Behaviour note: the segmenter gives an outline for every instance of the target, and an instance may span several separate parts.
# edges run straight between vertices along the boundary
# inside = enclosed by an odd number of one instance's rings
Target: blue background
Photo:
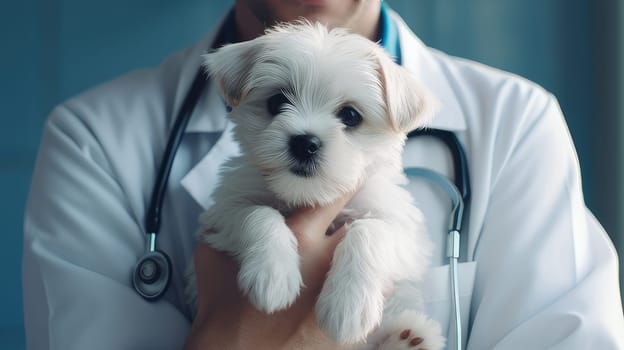
[[[26,0],[4,3],[0,12],[0,28],[2,47],[0,58],[0,100],[2,108],[2,125],[0,135],[0,273],[3,277],[0,292],[0,349],[20,349],[24,347],[21,283],[22,217],[35,157],[44,120],[53,106],[87,88],[132,69],[157,64],[170,53],[190,45],[204,35],[230,5],[231,1],[185,0],[181,1],[147,0]],[[623,104],[618,101],[624,81],[622,73],[622,32],[623,7],[619,1],[542,0],[474,1],[464,2],[448,0],[395,0],[387,2],[399,12],[426,44],[455,55],[470,58],[526,77],[544,86],[558,97],[576,143],[581,161],[586,200],[619,245],[624,241],[620,234],[624,227],[621,216],[624,191],[619,183],[623,172],[621,133]]]

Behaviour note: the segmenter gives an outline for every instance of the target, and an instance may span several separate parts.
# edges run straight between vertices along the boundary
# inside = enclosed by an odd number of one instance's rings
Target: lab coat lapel
[[[233,138],[233,134],[232,130],[233,126],[232,122],[227,122],[225,129],[221,134],[218,140],[208,153],[182,178],[181,184],[195,201],[205,210],[214,204],[212,197],[212,193],[217,186],[220,178],[220,169],[223,163],[228,159],[239,154],[239,148],[238,144]]]
[[[225,105],[219,94],[215,82],[211,81],[208,85],[205,93],[198,103],[195,109],[196,116],[190,120],[186,130],[187,133],[205,133],[207,137],[217,138],[216,142],[206,154],[181,180],[181,185],[198,204],[205,210],[214,204],[211,196],[218,183],[220,176],[220,169],[223,163],[228,159],[239,154],[239,147],[233,136],[233,123],[227,118]]]
[[[440,108],[434,119],[428,126],[431,128],[454,131],[461,131],[466,129],[466,123],[464,114],[453,89],[447,77],[447,73],[442,68],[439,60],[435,55],[435,51],[426,47],[424,43],[413,34],[409,28],[399,16],[395,12],[390,12],[391,17],[395,20],[399,30],[402,60],[404,67],[415,74],[424,86],[430,90],[440,100]]]
[[[224,102],[220,96],[216,84],[211,79],[194,109],[186,129],[185,133],[205,133],[207,137],[216,137],[217,141],[201,160],[183,177],[180,183],[187,192],[204,210],[209,208],[214,203],[211,196],[218,183],[220,176],[220,169],[223,163],[228,159],[239,154],[238,143],[233,139],[232,132],[233,124],[227,120]],[[201,66],[201,55],[210,50],[214,40],[225,19],[224,16],[218,25],[197,45],[192,49],[185,66],[176,98],[176,105],[179,110],[191,83]]]

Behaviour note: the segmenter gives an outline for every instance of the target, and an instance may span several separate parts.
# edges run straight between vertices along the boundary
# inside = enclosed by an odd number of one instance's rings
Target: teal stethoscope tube
[[[462,342],[462,333],[461,314],[459,300],[458,279],[459,281],[457,268],[460,246],[460,236],[464,203],[462,196],[459,190],[449,179],[442,175],[429,169],[417,167],[410,167],[403,170],[408,177],[420,177],[428,180],[436,184],[447,192],[452,203],[447,236],[447,256],[449,259],[451,290],[453,303],[452,304],[452,314],[454,321],[454,326],[453,333],[454,337],[453,341],[454,349],[461,350]]]
[[[452,183],[449,179],[442,175],[429,169],[417,167],[409,167],[404,169],[405,174],[409,177],[421,177],[429,180],[445,190],[451,200],[452,204],[448,231],[451,232],[455,231],[460,232],[461,230],[462,220],[464,209],[464,202],[461,194],[456,185]]]

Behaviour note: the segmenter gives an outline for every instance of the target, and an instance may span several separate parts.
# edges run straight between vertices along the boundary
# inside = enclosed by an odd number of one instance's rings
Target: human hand
[[[186,341],[185,349],[273,349],[347,349],[333,342],[319,329],[314,311],[316,299],[321,289],[330,265],[335,248],[345,234],[345,228],[341,227],[330,235],[326,235],[328,227],[343,207],[352,198],[350,194],[325,207],[313,208],[302,208],[289,217],[286,222],[297,238],[301,263],[300,267],[304,284],[296,301],[288,309],[269,314],[257,310],[239,290],[236,279],[238,267],[235,261],[225,254],[217,251],[205,244],[199,244],[195,251],[194,260],[197,282],[197,313]]]

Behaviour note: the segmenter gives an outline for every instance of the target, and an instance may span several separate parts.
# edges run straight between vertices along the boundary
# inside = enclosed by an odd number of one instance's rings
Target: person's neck
[[[244,41],[251,40],[263,34],[265,29],[265,27],[244,2],[240,1],[235,1],[235,18],[236,28],[238,33],[238,37],[240,41]]]
[[[263,23],[251,10],[243,1],[235,1],[235,20],[240,41],[244,41],[251,40],[264,34],[266,28],[274,23]],[[345,24],[352,32],[362,35],[374,41],[378,41],[380,31],[379,24],[380,12],[379,7],[368,6],[359,10],[364,12],[352,17],[353,20]]]
[[[380,7],[377,2],[371,1],[372,6],[366,6],[360,9],[361,13],[356,16],[354,16],[352,21],[345,25],[353,32],[364,36],[373,41],[377,41],[380,40]]]

